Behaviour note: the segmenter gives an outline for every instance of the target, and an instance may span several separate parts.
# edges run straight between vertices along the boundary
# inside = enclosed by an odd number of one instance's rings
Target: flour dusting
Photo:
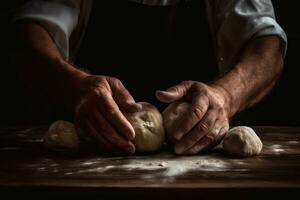
[[[194,157],[183,157],[174,159],[154,158],[150,160],[138,159],[140,160],[131,160],[127,163],[117,163],[114,165],[99,166],[99,163],[90,161],[88,161],[81,164],[90,168],[86,169],[82,169],[76,172],[79,173],[101,173],[105,172],[109,170],[119,170],[131,172],[134,171],[145,171],[143,178],[148,179],[159,176],[160,177],[174,177],[179,176],[192,171],[225,171],[229,170],[228,164],[220,159],[210,157],[206,156],[196,156]],[[145,172],[151,172],[150,175]],[[68,175],[69,173],[64,174]]]
[[[285,151],[282,145],[276,144],[272,145],[271,147],[273,151],[273,152],[278,153],[284,152]]]

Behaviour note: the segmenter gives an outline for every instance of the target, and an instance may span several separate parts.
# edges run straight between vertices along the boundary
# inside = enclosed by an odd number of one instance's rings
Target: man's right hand
[[[94,140],[102,150],[110,152],[125,152],[132,155],[135,151],[135,147],[131,140],[133,140],[136,135],[132,126],[122,113],[123,112],[135,112],[142,108],[141,106],[135,102],[133,98],[128,91],[118,79],[112,77],[88,75],[84,80],[85,93],[81,97],[77,104],[75,114],[75,125],[77,130],[89,138]]]
[[[60,54],[53,40],[47,31],[37,23],[29,21],[16,24],[14,33],[15,37],[15,42],[13,50],[13,54],[15,64],[18,68],[21,76],[29,89],[36,93],[46,97],[64,107],[68,111],[74,113],[75,117],[75,125],[78,130],[82,130],[82,134],[87,135],[93,140],[96,141],[101,148],[110,152],[113,151],[125,152],[131,154],[135,152],[135,147],[131,141],[135,136],[134,129],[121,112],[134,112],[140,110],[140,105],[135,103],[133,98],[118,79],[105,76],[94,76],[86,73],[73,66],[64,60]]]

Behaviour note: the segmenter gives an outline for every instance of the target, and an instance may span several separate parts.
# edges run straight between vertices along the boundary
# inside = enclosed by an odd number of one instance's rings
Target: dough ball
[[[234,156],[244,157],[248,157],[252,156],[257,155],[261,152],[263,145],[260,139],[256,134],[252,128],[244,126],[239,126],[233,128],[229,130],[223,140],[223,148],[225,151],[227,153]]]
[[[44,145],[51,150],[58,151],[73,152],[78,150],[80,145],[80,141],[76,132],[74,125],[72,123],[65,121],[61,120],[53,123],[51,125],[48,130],[44,136]]]
[[[183,118],[188,111],[190,107],[190,105],[189,103],[180,101],[181,102],[175,102],[171,104],[164,110],[162,114],[163,116],[163,120],[164,126],[168,139],[172,142],[176,141],[174,137],[173,138],[173,133],[174,131],[180,123]]]
[[[138,112],[134,113],[125,113],[125,115],[128,120],[132,125],[135,131],[135,138],[133,142],[136,148],[137,152],[141,152],[146,153],[153,152],[161,148],[164,142],[165,135],[161,113],[157,109],[157,108],[149,103],[143,102],[139,102],[142,106],[142,110]]]

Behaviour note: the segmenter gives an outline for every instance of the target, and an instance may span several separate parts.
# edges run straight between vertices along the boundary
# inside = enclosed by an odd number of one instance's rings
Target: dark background
[[[239,114],[232,119],[232,125],[272,125],[295,126],[300,126],[300,119],[297,114],[300,112],[299,77],[300,70],[299,61],[298,50],[300,43],[300,37],[299,22],[300,16],[296,1],[288,1],[278,0],[273,2],[275,9],[277,20],[286,32],[288,39],[288,49],[285,61],[285,67],[282,76],[273,90],[266,98],[254,107]],[[49,108],[46,108],[35,101],[31,101],[26,94],[23,83],[17,77],[17,68],[13,67],[9,65],[9,56],[7,50],[10,46],[12,38],[10,38],[6,31],[8,28],[7,18],[1,16],[1,49],[0,56],[1,56],[0,101],[0,126],[11,126],[15,124],[40,123],[47,123],[47,120],[43,119],[42,114],[48,112]],[[158,104],[153,96],[154,88],[159,88],[163,89],[177,83],[179,78],[194,79],[195,73],[190,77],[180,70],[173,72],[174,79],[163,79],[167,74],[162,73],[155,77],[155,71],[146,71],[151,66],[157,66],[157,70],[164,64],[169,64],[171,63],[162,56],[159,63],[144,62],[145,58],[150,58],[145,56],[150,54],[136,54],[136,58],[133,63],[126,58],[127,53],[120,57],[114,66],[118,66],[119,62],[124,64],[124,68],[116,70],[118,78],[127,77],[129,82],[128,87],[138,100],[150,101],[156,105]],[[89,46],[97,34],[103,34],[103,26],[90,26],[87,32],[87,36],[78,58],[77,63],[83,66],[98,65],[97,60],[86,51],[87,48],[92,52],[105,52],[98,49],[97,46]],[[149,78],[137,76],[133,73],[125,74],[134,70],[126,67],[132,66],[136,66],[142,63],[145,65],[140,71],[147,74]],[[190,61],[183,59],[179,62],[171,61],[172,64],[193,66],[194,61],[197,55],[193,55]],[[188,17],[190,25],[182,23],[181,26],[188,30],[194,24],[200,23],[197,21],[190,21],[191,20],[200,19],[192,15]],[[190,35],[185,35],[179,32],[179,38],[188,38],[190,43],[197,44],[202,44],[203,40],[191,39]],[[99,6],[94,13],[98,23],[105,17]],[[107,18],[113,21],[120,18],[124,18],[124,15],[111,16]],[[103,55],[106,59],[101,61],[102,64],[106,62],[112,63],[110,57]],[[124,12],[121,6],[116,6],[115,13]],[[109,71],[98,71],[92,68],[91,71],[97,73],[104,73]],[[179,45],[173,48],[182,48],[184,44],[179,41]],[[216,63],[209,57],[205,62],[210,63]],[[135,91],[136,88],[140,89],[143,86],[142,93]],[[3,14],[6,8],[1,6],[1,15]],[[207,34],[198,29],[195,33]],[[124,31],[122,36],[126,35],[126,27],[122,27]],[[165,80],[159,84],[155,80],[155,79]],[[155,44],[150,49],[148,53],[155,49]],[[151,38],[148,43],[157,42],[160,40],[151,41]],[[152,96],[148,99],[142,98],[145,96]],[[210,44],[211,40],[209,39],[205,45]],[[128,20],[133,16],[127,15]],[[177,57],[182,55],[170,54]],[[158,106],[163,109],[163,104]],[[212,49],[206,49],[206,51],[212,51]],[[199,48],[199,52],[204,51]],[[145,84],[140,83],[145,80]],[[164,48],[159,50],[163,52]],[[209,76],[214,77],[210,73]],[[51,106],[50,109],[55,110]],[[170,43],[165,44],[170,46]],[[96,23],[92,21],[89,23]]]

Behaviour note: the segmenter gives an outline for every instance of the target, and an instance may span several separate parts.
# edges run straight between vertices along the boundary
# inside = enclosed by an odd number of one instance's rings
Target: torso
[[[192,1],[188,3],[182,3],[177,6],[175,25],[170,24],[170,16],[175,6],[148,6],[122,0],[111,0],[106,2],[95,1],[86,34],[81,47],[77,64],[82,67],[86,67],[94,74],[108,75],[119,78],[136,99],[138,101],[148,101],[157,105],[161,108],[163,106],[155,99],[154,92],[158,89],[165,89],[178,83],[185,80],[209,81],[216,75],[217,69],[216,59],[214,53],[213,45],[206,18],[204,3],[200,1]]]

